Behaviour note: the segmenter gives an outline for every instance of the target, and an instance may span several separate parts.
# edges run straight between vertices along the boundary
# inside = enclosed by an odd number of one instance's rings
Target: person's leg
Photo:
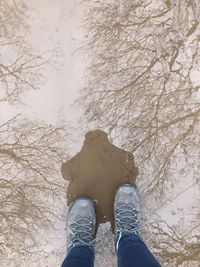
[[[115,246],[118,257],[118,267],[159,267],[161,266],[155,258],[151,253],[145,244],[140,237],[140,227],[141,201],[138,193],[136,189],[129,185],[121,185],[117,191],[115,197],[114,209],[115,219]]]
[[[68,231],[67,238],[68,244],[67,249],[68,247],[68,253],[61,267],[94,267],[94,254],[95,232],[95,227],[96,219],[93,202],[89,199],[85,198],[79,198],[72,204],[69,210],[68,215],[67,227]]]
[[[121,267],[161,267],[161,266],[152,254],[145,244],[138,235],[134,234],[130,234],[124,236],[120,239],[117,253],[118,257],[118,266]]]
[[[86,246],[76,246],[69,251],[67,256],[63,262],[61,267],[93,267],[94,265],[94,253],[91,249]]]

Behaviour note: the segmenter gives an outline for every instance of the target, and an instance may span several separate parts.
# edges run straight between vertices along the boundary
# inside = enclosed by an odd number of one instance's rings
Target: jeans
[[[139,236],[134,234],[130,234],[122,237],[119,242],[119,245],[117,253],[118,257],[118,267],[162,267],[151,253],[145,244],[140,238]],[[61,267],[94,267],[94,254],[92,250],[86,246],[76,246],[70,250]]]

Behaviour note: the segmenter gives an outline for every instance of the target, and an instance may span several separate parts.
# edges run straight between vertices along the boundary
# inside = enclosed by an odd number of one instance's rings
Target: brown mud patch
[[[70,181],[67,190],[68,205],[74,201],[78,197],[87,197],[91,199],[95,202],[95,206],[97,218],[97,228],[100,223],[111,222],[112,228],[113,230],[113,207],[115,192],[120,185],[127,183],[134,185],[138,171],[137,167],[134,166],[134,160],[132,154],[113,145],[109,141],[106,133],[100,130],[97,130],[86,133],[85,140],[81,151],[71,159],[62,165],[61,172],[64,179]]]

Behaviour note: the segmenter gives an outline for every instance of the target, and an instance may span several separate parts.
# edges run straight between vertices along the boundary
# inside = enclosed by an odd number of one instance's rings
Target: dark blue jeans
[[[120,239],[119,244],[117,255],[118,255],[118,267],[162,267],[151,253],[145,244],[140,238],[139,236],[134,234],[130,234],[125,236]],[[62,267],[94,267],[94,253],[86,246],[78,246],[73,248],[69,252],[62,265]]]

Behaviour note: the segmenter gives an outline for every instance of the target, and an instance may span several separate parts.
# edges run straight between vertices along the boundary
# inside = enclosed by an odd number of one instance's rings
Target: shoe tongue
[[[130,211],[124,211],[123,214],[124,212],[124,216],[130,216],[131,215]]]
[[[133,218],[127,216],[127,217],[122,218],[122,221],[126,223],[133,223]],[[129,213],[128,215],[130,215]]]

